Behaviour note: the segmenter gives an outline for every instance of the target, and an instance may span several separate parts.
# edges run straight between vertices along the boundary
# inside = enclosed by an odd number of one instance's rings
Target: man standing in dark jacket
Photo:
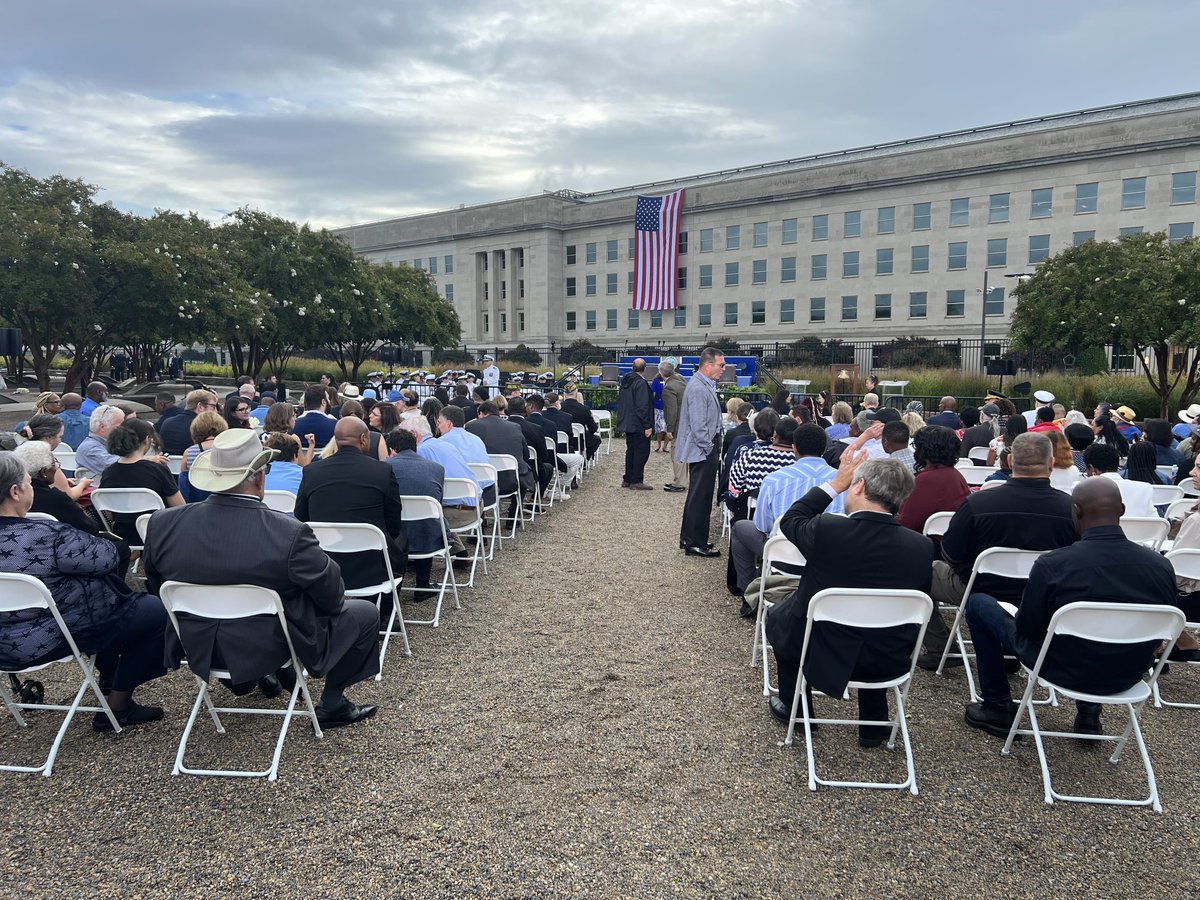
[[[644,469],[649,456],[654,411],[652,391],[644,376],[646,363],[644,359],[636,358],[632,370],[621,379],[617,404],[618,428],[625,433],[626,444],[625,467],[622,486],[639,490],[653,490],[653,487],[644,483]]]

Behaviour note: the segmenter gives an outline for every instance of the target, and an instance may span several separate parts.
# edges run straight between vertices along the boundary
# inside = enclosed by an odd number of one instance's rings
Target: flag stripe
[[[673,310],[677,304],[677,272],[679,225],[684,191],[680,190],[663,196],[639,196],[635,216],[635,270],[633,308],[645,310]]]

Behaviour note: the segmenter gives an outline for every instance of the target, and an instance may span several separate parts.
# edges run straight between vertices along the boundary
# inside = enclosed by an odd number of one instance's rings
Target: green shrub
[[[594,344],[586,339],[581,338],[562,348],[559,359],[562,364],[569,365],[579,364],[595,359],[609,359],[608,351]]]
[[[528,347],[522,342],[511,350],[507,351],[502,354],[502,359],[507,362],[528,366],[540,366],[542,362],[542,356],[536,351]]]
[[[1109,369],[1109,359],[1104,347],[1091,346],[1082,350],[1079,354],[1076,361],[1076,369],[1080,375],[1087,376],[1106,374]]]

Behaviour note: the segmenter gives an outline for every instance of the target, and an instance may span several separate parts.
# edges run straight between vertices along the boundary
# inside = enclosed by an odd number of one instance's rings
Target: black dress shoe
[[[674,493],[682,492],[686,492],[687,489],[681,486],[676,485],[672,484],[666,484],[664,487],[664,491]]]
[[[290,665],[276,670],[275,677],[283,688],[290,693],[295,690],[297,682],[296,673]]]
[[[680,540],[679,545],[680,549],[687,549],[688,546],[684,541]],[[705,546],[709,549],[714,549],[715,545],[711,542],[707,542]]]
[[[890,734],[890,729],[884,729],[882,734],[876,734],[872,733],[864,734],[860,732],[857,740],[859,748],[868,749],[877,748],[886,742]]]
[[[436,598],[440,589],[440,585],[430,584],[424,585],[417,584],[414,591],[413,598],[413,602],[419,603],[431,599]]]
[[[130,701],[129,705],[123,710],[112,710],[119,725],[124,729],[163,719],[163,708],[156,706],[146,706]],[[93,718],[93,731],[104,733],[113,731],[112,724],[106,713],[98,711]]]
[[[342,727],[352,725],[374,716],[377,711],[377,707],[373,705],[360,706],[347,699],[342,705],[332,710],[327,710],[322,706],[318,705],[316,709],[317,719],[322,729]]]
[[[721,552],[711,547],[700,547],[686,546],[685,551],[686,555],[693,556],[698,556],[706,558],[715,558],[721,556]]]
[[[1101,723],[1099,709],[1078,709],[1073,726],[1073,730],[1076,734],[1087,735],[1103,735],[1104,733]],[[1083,739],[1076,742],[1090,749],[1095,749],[1098,745],[1097,741]]]
[[[1175,646],[1168,656],[1168,660],[1179,662],[1200,662],[1200,648],[1191,648],[1185,649]]]
[[[984,701],[968,704],[965,709],[964,718],[968,725],[1001,738],[1006,738],[1012,726],[1017,707],[1012,701]]]
[[[279,697],[283,691],[282,685],[279,679],[274,673],[258,680],[258,685],[259,689],[263,696],[269,699],[273,699]]]
[[[739,613],[740,618],[746,618],[755,617],[757,612],[756,608],[752,606],[742,597]]]
[[[790,709],[776,694],[769,697],[769,708],[772,715],[783,723],[787,724],[790,719]]]

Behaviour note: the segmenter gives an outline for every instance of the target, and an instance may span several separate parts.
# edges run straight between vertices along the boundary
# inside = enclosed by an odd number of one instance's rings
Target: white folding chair
[[[356,598],[367,598],[374,597],[376,606],[380,608],[383,595],[388,594],[392,595],[392,611],[387,623],[379,633],[384,636],[380,652],[380,671],[374,678],[378,681],[382,679],[384,662],[394,626],[398,619],[406,657],[412,655],[403,615],[401,611],[397,589],[403,578],[403,572],[396,578],[392,569],[386,536],[377,526],[367,523],[308,522],[322,549],[329,553],[379,552],[383,557],[386,579],[378,584],[345,590],[345,596]]]
[[[1166,558],[1172,565],[1178,578],[1200,579],[1200,549],[1178,549],[1166,553]],[[1200,704],[1166,700],[1162,698],[1160,685],[1156,679],[1153,685],[1154,706],[1158,708],[1169,707],[1195,709],[1200,709]],[[1200,666],[1200,662],[1173,662],[1178,666]],[[1193,629],[1200,628],[1200,622],[1186,622],[1186,627]],[[1181,501],[1189,504],[1193,501]]]
[[[545,514],[546,508],[540,482],[540,461],[536,448],[528,447],[528,461],[535,474],[535,485],[532,498],[527,510],[530,522],[535,521],[535,516]]]
[[[614,428],[611,413],[607,410],[592,410],[591,413],[598,426],[597,435],[606,439],[606,454],[611,454],[612,450],[612,441]]]
[[[966,469],[972,469],[976,467],[970,458],[958,458],[955,463],[955,467],[961,470]]]
[[[1185,498],[1174,501],[1169,505],[1164,518],[1169,522],[1181,518],[1193,509],[1196,505],[1196,500],[1193,498]]]
[[[53,450],[54,457],[58,462],[65,475],[69,477],[74,473],[76,466],[76,453],[67,444],[63,443]]]
[[[979,487],[979,490],[985,490],[997,488],[1007,483],[1005,480],[998,479],[989,481],[985,480]]]
[[[440,503],[432,497],[417,495],[401,495],[402,521],[406,523],[426,522],[436,520],[442,536],[442,548],[433,550],[417,552],[412,549],[411,540],[407,558],[411,561],[425,559],[441,559],[444,563],[444,569],[433,616],[426,620],[408,619],[406,624],[439,626],[442,606],[448,585],[453,591],[455,609],[461,609],[456,582],[453,577],[452,557],[450,552],[451,542]],[[410,590],[401,585],[399,590]]]
[[[291,720],[296,716],[308,716],[317,739],[323,737],[308,686],[308,674],[296,655],[279,595],[275,591],[257,585],[201,585],[167,580],[160,588],[160,596],[175,631],[179,634],[178,613],[211,620],[229,621],[257,616],[276,616],[288,646],[289,658],[286,664],[292,667],[296,677],[296,686],[285,709],[218,707],[213,705],[208,688],[208,681],[193,673],[197,687],[197,695],[180,740],[172,773],[232,777],[267,777],[270,782],[276,780],[282,750]],[[219,714],[274,716],[282,719],[270,767],[264,770],[200,769],[185,765],[186,747],[202,705],[206,708],[219,735],[226,733]],[[209,678],[232,678],[228,670],[212,669]],[[296,710],[301,695],[307,710]]]
[[[44,776],[50,776],[63,739],[76,713],[81,712],[104,713],[117,733],[122,730],[95,679],[93,658],[80,651],[63,619],[49,590],[37,577],[17,573],[0,573],[0,614],[28,613],[36,610],[49,611],[71,652],[51,662],[14,670],[0,668],[0,698],[19,726],[23,728],[29,726],[21,710],[43,710],[62,711],[66,713],[43,763],[35,766],[8,764],[0,765],[0,770],[20,772],[39,772]],[[82,677],[70,705],[21,702],[11,694],[7,681],[7,675],[17,676],[43,670],[53,665],[73,661],[79,666]],[[90,689],[99,706],[81,706],[84,695]]]
[[[584,464],[581,473],[589,471],[591,467],[588,461],[586,443],[586,428],[581,424],[573,421],[571,435],[571,447],[584,458]]]
[[[779,691],[770,682],[768,655],[769,646],[766,635],[766,622],[768,609],[774,605],[765,599],[765,585],[768,575],[780,572],[779,565],[784,564],[802,568],[806,563],[805,557],[787,537],[780,535],[769,537],[763,547],[763,562],[760,571],[760,587],[752,651],[751,668],[756,667],[761,652],[762,686],[763,696],[768,696]]]
[[[474,506],[475,516],[471,522],[455,527],[447,527],[450,534],[473,534],[477,542],[472,557],[469,577],[465,584],[459,582],[454,578],[457,587],[473,587],[477,566],[482,558],[483,564],[483,573],[488,575],[487,558],[483,551],[485,540],[482,525],[480,506],[482,499],[478,484],[470,479],[460,478],[445,478],[443,484],[443,502],[468,501],[465,505]]]
[[[546,448],[554,453],[554,474],[547,491],[548,497],[548,506],[552,509],[555,499],[565,500],[571,498],[564,483],[564,478],[567,474],[559,469],[560,461],[557,446],[554,440],[547,436],[544,440]]]
[[[263,501],[270,509],[291,515],[294,515],[295,506],[297,498],[296,494],[289,491],[275,490],[265,490]]]
[[[1193,480],[1189,479],[1178,485],[1183,491],[1185,496],[1190,497],[1200,497],[1200,488],[1197,488]]]
[[[968,452],[967,459],[974,461],[980,461],[986,463],[990,452],[989,448],[985,446],[971,448]]]
[[[954,511],[942,511],[931,514],[926,521],[923,530],[924,536],[940,536],[945,534],[948,528],[950,522],[954,515]]]
[[[1159,474],[1164,475],[1173,483],[1177,473],[1177,466],[1173,465],[1156,465],[1156,470]]]
[[[171,473],[177,478],[181,473],[183,456],[167,455],[167,466]]]
[[[1016,734],[1033,734],[1042,774],[1045,802],[1050,805],[1056,800],[1121,805],[1151,806],[1155,812],[1162,812],[1156,780],[1138,720],[1141,709],[1150,697],[1168,655],[1185,624],[1183,612],[1171,606],[1093,602],[1070,603],[1055,612],[1050,621],[1045,638],[1029,679],[1001,754],[1009,756]],[[1066,688],[1041,677],[1041,670],[1055,636],[1071,636],[1090,641],[1113,644],[1129,644],[1165,641],[1167,645],[1147,680],[1140,680],[1126,690],[1111,694],[1096,694]],[[1066,737],[1078,740],[1115,742],[1116,746],[1109,762],[1116,765],[1132,733],[1146,771],[1149,795],[1142,800],[1060,794],[1053,789],[1043,742],[1043,737]],[[1090,735],[1071,732],[1041,731],[1032,694],[1036,686],[1046,687],[1075,701],[1124,707],[1129,713],[1129,723],[1121,735]],[[1027,731],[1019,727],[1027,711],[1031,727]]]
[[[111,531],[116,514],[127,514],[149,513],[166,508],[162,497],[148,488],[102,488],[91,491],[90,500],[94,508]],[[130,545],[130,551],[141,551],[144,545]],[[135,574],[140,558],[130,566],[130,572]]]
[[[31,511],[27,511],[25,518],[30,520],[51,521],[58,521],[56,517],[50,514],[46,513]]]
[[[891,789],[908,789],[914,796],[918,794],[911,744],[906,719],[905,703],[927,625],[934,606],[931,597],[920,591],[834,588],[818,592],[809,602],[808,618],[796,687],[791,703],[786,745],[792,745],[796,722],[802,723],[805,733],[810,791],[815,791],[818,783],[828,786]],[[893,678],[874,682],[850,680],[841,700],[848,699],[849,689],[883,689],[892,693],[896,706],[895,717],[885,721],[848,719],[814,718],[809,706],[804,669],[814,624],[823,622],[834,623],[853,627],[875,629],[917,625],[918,629],[906,673]],[[887,743],[888,749],[894,749],[898,732],[903,737],[907,775],[903,782],[865,782],[822,779],[816,772],[812,733],[812,724],[891,726],[891,731]]]
[[[513,500],[512,505],[515,511],[511,519],[511,532],[506,536],[510,539],[515,539],[518,523],[524,528],[525,524],[524,515],[523,492],[520,483],[519,465],[516,457],[510,454],[494,454],[489,453],[488,458],[495,471],[497,480],[497,502],[502,503],[505,499]],[[516,491],[499,494],[499,472],[511,472],[516,485]],[[503,530],[500,537],[504,539]],[[538,471],[535,466],[534,472]]]
[[[490,504],[486,504],[481,498],[480,507],[484,513],[491,513],[492,518],[486,558],[489,561],[493,559],[499,531],[500,513],[498,475],[496,468],[490,463],[467,463],[473,474],[481,484],[486,481],[491,481],[493,485],[494,500]]]
[[[1124,516],[1118,521],[1127,539],[1147,546],[1151,549],[1157,550],[1162,541],[1166,539],[1170,529],[1170,524],[1168,520],[1157,516],[1147,517]]]
[[[1184,498],[1184,492],[1182,487],[1174,485],[1160,484],[1162,485],[1151,485],[1152,497],[1152,502],[1156,507],[1169,505]]]
[[[959,466],[958,470],[968,485],[974,487],[981,487],[987,480],[992,475],[997,471],[994,467],[978,466],[968,463],[968,466]]]

